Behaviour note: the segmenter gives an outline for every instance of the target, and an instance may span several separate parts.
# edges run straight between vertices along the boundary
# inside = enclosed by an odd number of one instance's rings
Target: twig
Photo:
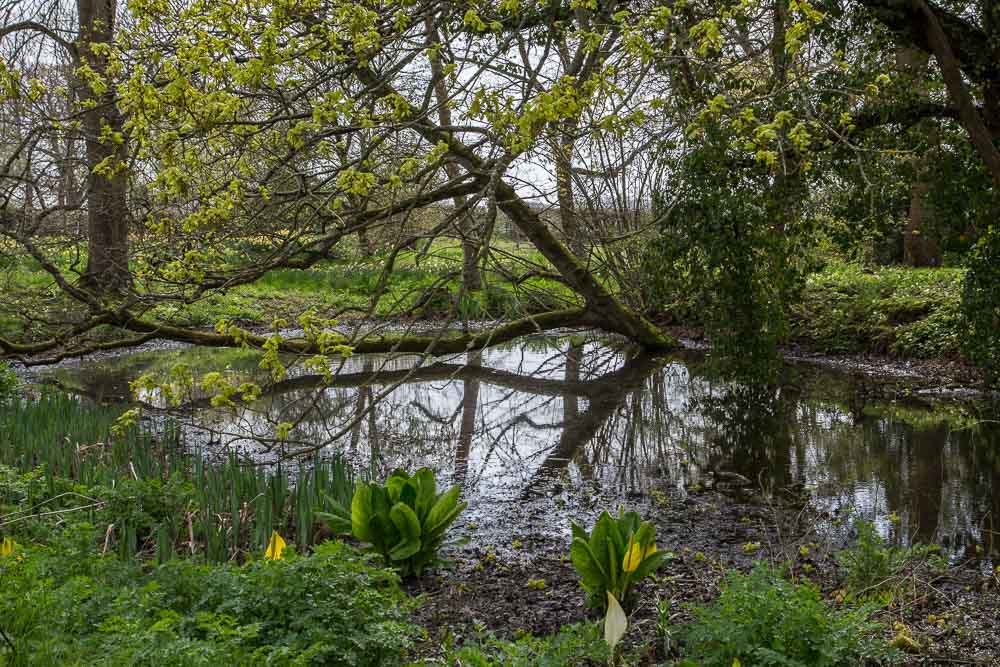
[[[15,519],[2,521],[2,525],[8,526],[16,523],[30,519],[36,519],[54,515],[59,515],[103,507],[106,503],[102,501],[93,504],[71,508],[56,510],[30,515],[20,516]]]
[[[1,625],[0,627],[0,636],[10,648],[11,652],[15,655],[18,653],[16,647],[5,631]]]
[[[102,551],[102,557],[106,555],[109,549],[110,544],[110,540],[113,534],[114,526],[113,523],[108,526]]]

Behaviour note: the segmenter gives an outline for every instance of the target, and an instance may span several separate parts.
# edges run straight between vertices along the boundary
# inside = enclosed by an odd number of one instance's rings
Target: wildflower
[[[0,557],[5,557],[10,556],[13,552],[16,545],[15,541],[9,537],[5,537],[0,544]]]
[[[264,556],[269,560],[281,560],[283,551],[286,547],[286,541],[275,531],[273,531],[271,536]]]
[[[634,572],[639,566],[643,560],[656,552],[656,544],[651,544],[644,549],[642,549],[641,545],[633,541],[623,560],[622,568],[627,573]]]

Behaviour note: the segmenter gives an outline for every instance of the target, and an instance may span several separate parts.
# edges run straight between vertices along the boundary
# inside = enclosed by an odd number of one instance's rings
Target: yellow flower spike
[[[630,573],[636,570],[641,561],[641,548],[639,544],[632,542],[623,560],[622,566],[623,572]]]
[[[625,573],[633,573],[645,559],[657,551],[656,543],[648,545],[644,550],[640,544],[633,541],[630,546],[623,560],[622,568]]]
[[[275,531],[273,531],[268,544],[265,554],[265,558],[269,560],[280,560],[283,558],[282,554],[286,547],[286,541]]]
[[[0,557],[6,557],[10,556],[13,552],[16,545],[15,541],[9,537],[5,537],[1,543],[0,541]]]

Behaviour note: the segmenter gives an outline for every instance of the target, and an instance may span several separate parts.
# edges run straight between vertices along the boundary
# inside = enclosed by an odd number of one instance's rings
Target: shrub
[[[863,269],[860,265],[835,261],[808,277],[802,299],[791,306],[792,330],[795,338],[805,341],[822,351],[834,353],[883,352],[916,357],[932,357],[959,353],[961,332],[959,301],[964,271],[960,269],[922,269],[883,267],[873,271]]]
[[[0,598],[0,617],[18,652],[13,657],[0,645],[0,663],[50,665],[209,665],[310,664],[368,666],[401,664],[416,630],[404,620],[408,605],[392,571],[372,568],[350,548],[340,543],[325,543],[311,557],[257,562],[241,567],[233,565],[205,566],[179,560],[144,574],[140,568],[121,561],[68,551],[26,549],[21,559],[8,564],[3,576],[5,595]]]
[[[630,605],[633,585],[654,573],[672,554],[657,551],[655,541],[655,527],[649,522],[643,522],[637,513],[621,511],[616,519],[606,512],[601,513],[590,535],[578,524],[572,523],[573,540],[571,546],[571,560],[581,578],[581,584],[588,593],[588,602],[592,608],[606,609],[608,592],[625,607]]]
[[[886,664],[898,661],[902,657],[878,636],[881,627],[868,619],[875,608],[871,606],[834,611],[824,603],[817,587],[810,583],[792,583],[766,565],[758,563],[749,575],[732,572],[723,585],[721,595],[714,603],[694,610],[695,621],[680,631],[687,665],[730,667],[734,664],[793,667],[855,666],[870,661]]]
[[[975,248],[970,258],[962,294],[961,309],[968,333],[963,340],[963,350],[970,360],[982,369],[988,382],[992,384],[1000,383],[1000,291],[997,287],[1000,283],[1000,228],[991,226]]]
[[[429,468],[422,468],[411,476],[402,470],[397,470],[388,478],[384,487],[371,483],[362,483],[356,488],[349,511],[338,503],[331,503],[334,507],[333,512],[318,512],[317,517],[328,521],[333,529],[340,532],[350,531],[356,539],[368,544],[390,564],[400,570],[402,576],[420,575],[428,567],[440,561],[438,553],[448,528],[468,503],[459,502],[461,487],[455,486],[445,493],[437,494],[434,474]]]

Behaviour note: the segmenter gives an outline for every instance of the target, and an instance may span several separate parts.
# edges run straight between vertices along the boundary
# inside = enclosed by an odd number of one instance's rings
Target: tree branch
[[[0,39],[3,39],[5,36],[19,32],[35,32],[43,35],[52,40],[65,50],[75,61],[78,57],[78,51],[76,45],[72,42],[67,40],[50,28],[39,22],[29,20],[10,24],[6,26],[0,27]]]

